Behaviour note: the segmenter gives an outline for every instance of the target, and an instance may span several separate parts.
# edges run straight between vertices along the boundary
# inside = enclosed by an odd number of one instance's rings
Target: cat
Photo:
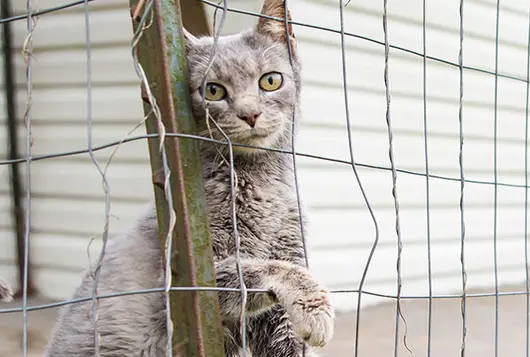
[[[327,289],[314,279],[306,268],[291,154],[234,146],[234,166],[237,179],[236,204],[244,282],[248,289],[266,289],[271,293],[249,294],[247,304],[247,335],[248,357],[301,357],[305,348],[305,356],[318,356],[313,347],[323,347],[333,338],[334,312]],[[216,58],[207,76],[205,97],[209,113],[232,142],[291,150],[292,119],[300,116],[301,67],[294,34],[291,25],[287,34],[284,22],[261,17],[254,28],[238,34],[219,37]],[[167,342],[163,293],[152,293],[100,300],[98,308],[98,330],[100,335],[99,356],[164,356]],[[129,231],[109,240],[104,261],[100,271],[99,294],[164,286],[155,205],[151,205]],[[231,214],[230,169],[219,156],[226,155],[226,150],[204,142],[200,145],[205,185],[207,213],[209,218],[215,262],[217,287],[239,288]],[[94,356],[94,340],[90,302],[64,306],[47,348],[46,357],[74,356],[85,357]],[[188,59],[189,85],[193,112],[199,134],[223,140],[222,132],[213,124],[206,122],[201,85],[212,51],[213,37],[195,37],[184,30]],[[218,292],[225,337],[226,357],[242,356],[239,320],[242,306],[239,292]],[[261,14],[285,19],[284,0],[265,0]],[[87,272],[74,297],[91,296],[92,276]],[[287,41],[293,54],[291,63]]]
[[[8,283],[4,280],[0,278],[0,302],[8,302],[12,301],[13,297],[13,291],[9,283]]]

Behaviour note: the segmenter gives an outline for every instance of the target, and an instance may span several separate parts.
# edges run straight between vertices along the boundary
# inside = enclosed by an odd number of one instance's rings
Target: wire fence
[[[36,11],[32,2],[27,0],[27,13],[1,18],[0,23],[4,26],[15,21],[27,21],[27,36],[22,47],[26,70],[25,145],[24,157],[14,157],[0,161],[0,166],[25,164],[24,269],[21,289],[22,307],[0,308],[0,313],[22,312],[24,321],[23,356],[28,356],[28,312],[83,302],[92,302],[92,313],[95,329],[94,341],[97,352],[100,341],[97,331],[98,321],[97,307],[100,300],[132,295],[164,292],[166,296],[168,324],[168,344],[172,341],[170,291],[218,292],[223,291],[240,292],[243,303],[247,298],[247,294],[264,293],[268,291],[245,288],[239,254],[239,239],[237,227],[233,147],[246,147],[277,152],[292,156],[298,208],[301,212],[300,195],[296,159],[302,157],[350,166],[373,225],[375,234],[362,271],[358,286],[347,289],[331,289],[332,294],[356,294],[357,314],[355,324],[354,349],[355,356],[359,356],[362,300],[363,296],[376,296],[394,301],[396,305],[394,333],[394,356],[398,356],[400,336],[404,336],[402,342],[411,354],[413,347],[407,345],[407,323],[401,307],[402,300],[426,300],[428,304],[427,356],[431,356],[433,301],[437,299],[459,299],[461,303],[461,356],[466,356],[467,316],[467,305],[470,298],[495,297],[494,355],[499,356],[499,297],[522,295],[526,297],[525,324],[526,357],[530,355],[529,341],[530,333],[529,315],[530,311],[530,293],[527,250],[528,166],[527,152],[528,136],[528,117],[530,85],[530,51],[527,57],[526,78],[499,72],[499,27],[500,1],[496,0],[495,71],[464,65],[464,0],[459,1],[459,51],[458,62],[427,55],[426,16],[427,0],[422,1],[422,52],[391,44],[389,38],[387,0],[382,1],[383,14],[382,19],[383,41],[345,31],[345,9],[349,4],[339,0],[340,30],[297,21],[268,17],[258,13],[230,7],[228,0],[217,3],[206,0],[200,0],[204,5],[214,8],[221,18],[216,28],[214,21],[214,37],[216,45],[223,28],[226,15],[230,12],[251,16],[269,18],[285,22],[287,37],[290,25],[339,34],[340,40],[344,107],[348,137],[349,160],[340,159],[296,151],[294,111],[292,121],[292,150],[259,147],[232,142],[228,136],[221,140],[183,133],[167,133],[159,105],[150,91],[151,85],[138,58],[136,50],[146,28],[152,25],[152,10],[160,2],[156,0],[141,1],[131,16],[140,20],[132,41],[132,52],[135,69],[146,95],[150,111],[156,118],[159,132],[133,136],[128,134],[123,139],[96,146],[93,139],[91,30],[89,4],[92,0],[78,1]],[[29,259],[32,197],[31,162],[88,153],[101,178],[105,197],[105,219],[102,237],[102,249],[94,270],[94,284],[91,296],[41,305],[28,305]],[[172,235],[177,223],[174,203],[174,195],[169,184],[170,167],[164,141],[174,137],[184,140],[199,140],[229,147],[227,160],[231,174],[231,215],[241,289],[231,289],[199,286],[181,287],[171,286]],[[170,228],[167,233],[165,265],[166,275],[165,287],[108,294],[98,294],[99,269],[104,259],[106,245],[109,234],[109,219],[112,213],[111,190],[106,174],[114,153],[124,144],[154,138],[160,139],[160,152],[163,163],[163,187],[170,214]],[[33,40],[39,17],[72,7],[84,7],[86,51],[87,112],[86,129],[88,141],[86,149],[32,156],[32,96]],[[389,164],[385,166],[356,161],[348,86],[348,62],[346,44],[346,38],[354,38],[384,47],[384,80]],[[391,100],[392,70],[389,61],[391,50],[419,57],[422,61],[423,132],[425,172],[399,168],[396,164],[393,136],[394,132]],[[434,62],[459,69],[458,114],[459,176],[432,174],[429,170],[429,142],[427,86],[427,62]],[[433,180],[459,182],[461,293],[437,294],[433,292],[431,264],[432,258],[431,233],[431,184]],[[493,181],[466,178],[464,160],[464,74],[467,70],[495,77]],[[402,294],[402,253],[403,245],[401,228],[398,174],[423,177],[426,185],[426,234],[428,273],[428,295]],[[488,185],[494,188],[493,214],[494,292],[473,293],[467,292],[465,202],[466,185]],[[397,245],[396,275],[397,294],[385,294],[367,290],[365,284],[379,241],[379,224],[358,168],[390,172],[392,179],[392,189]],[[498,98],[499,78],[524,83],[526,87],[524,154],[524,183],[503,182],[498,179],[497,146]],[[525,290],[500,291],[497,261],[497,221],[498,191],[500,187],[524,189],[524,240]],[[94,153],[108,148],[115,148],[109,160],[103,165]],[[243,356],[246,352],[246,317],[244,308],[241,315]],[[215,50],[209,62],[209,68],[217,56]],[[530,27],[524,30],[529,34],[528,48],[530,49]],[[172,348],[168,345],[168,354],[172,356]],[[292,50],[288,41],[291,62]],[[206,78],[206,74],[203,81],[203,91]],[[145,123],[141,121],[135,128]]]

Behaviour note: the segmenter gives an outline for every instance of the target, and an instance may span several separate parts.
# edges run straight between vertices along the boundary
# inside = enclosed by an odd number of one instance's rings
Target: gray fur
[[[8,302],[12,301],[13,296],[13,292],[11,287],[9,283],[8,283],[4,280],[0,278],[0,302]]]
[[[236,205],[244,279],[247,288],[269,289],[270,294],[248,294],[248,347],[253,357],[300,357],[304,343],[308,348],[307,356],[315,356],[310,346],[324,346],[333,334],[333,310],[329,302],[327,290],[314,280],[305,267],[291,155],[253,149],[235,149],[234,164],[237,178]],[[216,59],[206,82],[215,81],[229,89],[226,100],[208,103],[209,112],[219,125],[234,142],[287,149],[291,148],[291,123],[293,111],[299,114],[300,82],[300,67],[293,38],[294,63],[291,68],[282,22],[261,21],[256,29],[236,35],[219,38]],[[133,356],[144,357],[165,356],[166,326],[163,294],[153,293],[100,300],[98,311],[101,356]],[[156,215],[151,204],[146,212],[129,231],[110,240],[100,275],[99,294],[163,286],[163,270],[161,266]],[[207,211],[212,235],[218,287],[239,288],[239,282],[234,255],[235,250],[231,217],[230,172],[215,145],[202,143],[201,149],[205,183]],[[46,357],[86,356],[94,356],[94,339],[90,302],[64,306],[49,344]],[[212,51],[212,38],[195,38],[187,34],[190,87],[193,110],[201,135],[223,138],[213,125],[207,126],[200,88],[206,65]],[[225,334],[226,356],[240,357],[239,317],[241,312],[240,293],[220,292],[219,296]],[[284,77],[284,85],[276,92],[262,92],[257,85],[260,75],[271,71],[281,72]],[[265,0],[264,14],[283,17],[282,1]],[[73,297],[91,296],[92,276],[88,272]],[[254,128],[238,117],[250,112],[261,112]]]

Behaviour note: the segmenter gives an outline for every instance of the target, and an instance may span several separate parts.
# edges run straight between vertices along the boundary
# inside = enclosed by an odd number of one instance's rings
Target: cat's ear
[[[285,0],[265,0],[261,12],[262,15],[284,19],[282,21],[261,17],[259,19],[256,30],[257,32],[270,37],[277,41],[287,43],[287,37],[288,37],[293,51],[296,49],[296,41],[292,25],[293,24],[289,23],[286,32],[285,17],[286,19],[285,8]],[[288,20],[291,20],[291,16],[288,10],[287,15]],[[288,36],[285,36],[287,32]]]
[[[195,47],[198,42],[198,41],[197,37],[196,37],[183,27],[182,26],[183,35],[186,43],[186,47],[189,51],[189,49]]]

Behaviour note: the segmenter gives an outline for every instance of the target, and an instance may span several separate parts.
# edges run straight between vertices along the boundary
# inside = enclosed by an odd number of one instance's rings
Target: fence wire
[[[26,170],[25,183],[25,212],[24,235],[24,266],[23,275],[22,298],[23,320],[23,355],[27,357],[28,341],[28,283],[29,261],[29,251],[31,218],[31,148],[32,144],[31,125],[31,116],[32,94],[33,85],[32,80],[33,33],[35,29],[35,19],[31,16],[32,0],[27,0],[28,17],[27,18],[27,36],[24,43],[23,50],[24,59],[26,63],[26,77],[27,91],[25,109],[24,123],[26,128],[25,143],[25,166]]]
[[[458,156],[460,173],[460,203],[459,201],[460,217],[461,251],[460,259],[461,263],[462,289],[461,307],[462,321],[462,332],[461,353],[461,357],[465,357],[466,348],[467,326],[467,304],[466,297],[467,293],[466,289],[467,279],[467,275],[465,263],[465,236],[464,195],[465,181],[464,172],[464,164],[463,145],[464,141],[463,130],[463,97],[464,93],[463,88],[463,51],[464,29],[464,0],[461,0],[459,10],[459,54],[458,58],[459,62],[459,110],[458,114],[459,124],[459,158]]]
[[[524,200],[525,204],[524,215],[525,219],[524,223],[525,235],[524,245],[525,269],[526,308],[525,321],[525,336],[526,344],[525,348],[526,356],[530,356],[530,283],[528,255],[528,235],[526,234],[528,227],[527,221],[528,213],[528,187],[525,187],[525,196]],[[526,83],[525,128],[525,149],[524,153],[525,181],[525,186],[528,186],[528,175],[526,174],[528,171],[528,127],[530,96],[530,12],[529,15],[529,24],[528,33],[527,50]]]
[[[387,0],[382,0],[382,24],[384,42],[345,30],[344,0],[339,0],[340,30],[287,19],[278,19],[258,13],[230,7],[227,0],[217,3],[207,0],[200,0],[203,4],[221,12],[219,24],[214,30],[214,49],[223,29],[226,16],[229,12],[284,21],[287,39],[291,25],[339,34],[340,38],[343,94],[350,160],[344,160],[296,151],[295,111],[292,115],[292,149],[288,150],[233,143],[207,112],[206,119],[222,133],[224,140],[185,134],[166,133],[155,98],[149,91],[150,86],[136,55],[136,47],[144,29],[152,23],[151,12],[154,0],[144,0],[139,29],[133,36],[132,51],[136,73],[147,92],[148,101],[158,122],[159,134],[129,135],[120,140],[101,145],[93,144],[92,87],[92,59],[89,3],[97,0],[83,0],[35,11],[31,0],[27,0],[27,13],[0,19],[0,24],[6,25],[12,22],[27,20],[27,34],[23,47],[26,70],[25,139],[25,157],[0,161],[0,166],[25,164],[25,259],[21,307],[1,308],[0,313],[23,312],[23,356],[28,356],[28,312],[58,307],[83,302],[91,302],[96,356],[99,356],[100,337],[98,333],[98,302],[103,299],[113,299],[136,294],[165,293],[167,311],[168,355],[172,356],[171,341],[172,329],[169,296],[170,291],[185,291],[240,292],[244,307],[249,294],[266,293],[266,290],[246,288],[243,278],[236,210],[236,197],[237,177],[234,167],[233,147],[245,147],[292,155],[298,209],[301,215],[299,180],[297,158],[302,157],[350,166],[356,182],[355,188],[360,191],[374,227],[374,236],[358,286],[350,289],[332,289],[331,294],[357,294],[357,312],[355,324],[354,349],[355,357],[359,355],[362,297],[366,295],[394,300],[396,304],[394,347],[394,357],[398,356],[400,329],[404,326],[403,345],[413,354],[407,343],[407,323],[401,307],[402,300],[428,300],[427,357],[431,356],[433,300],[460,299],[462,327],[461,356],[466,356],[467,318],[467,303],[470,298],[495,297],[494,354],[498,357],[499,321],[499,297],[525,295],[526,299],[525,333],[526,337],[526,357],[530,356],[530,285],[529,280],[527,223],[528,209],[528,122],[530,87],[530,13],[529,18],[526,78],[499,73],[499,29],[500,0],[496,0],[495,57],[495,71],[464,65],[464,0],[459,1],[459,48],[458,63],[427,55],[426,15],[427,1],[422,0],[422,52],[391,44],[389,38]],[[28,305],[29,250],[31,226],[31,162],[73,156],[88,153],[102,180],[105,199],[105,218],[102,234],[102,248],[95,267],[91,267],[94,282],[91,296],[46,304]],[[228,150],[226,161],[230,170],[231,200],[231,215],[240,288],[192,287],[171,287],[171,236],[176,223],[173,196],[169,182],[170,173],[163,140],[169,137],[177,137],[183,140],[198,140],[226,146]],[[159,137],[165,180],[164,188],[171,215],[171,225],[168,231],[165,262],[166,280],[163,288],[133,290],[110,294],[98,294],[99,272],[103,261],[110,227],[111,195],[106,173],[112,156],[103,168],[94,154],[99,151],[115,147],[114,154],[121,144]],[[31,155],[33,137],[31,132],[32,110],[32,95],[33,35],[38,27],[38,17],[77,6],[84,6],[87,86],[87,149],[74,150],[43,155]],[[354,38],[384,47],[384,74],[389,167],[356,161],[353,143],[347,75],[348,67],[345,44],[346,38]],[[389,63],[390,49],[422,58],[423,133],[425,172],[397,168],[394,157],[391,100],[391,67]],[[459,147],[459,177],[430,174],[429,164],[427,77],[427,64],[429,60],[459,69],[459,99],[458,103]],[[462,294],[433,294],[430,200],[432,180],[460,182],[460,251]],[[465,70],[491,75],[495,77],[494,116],[494,181],[466,179],[464,175],[464,120],[463,107]],[[428,295],[402,295],[401,257],[403,245],[401,236],[398,191],[398,174],[425,177],[426,199]],[[464,192],[467,184],[491,185],[494,189],[493,219],[494,293],[468,293],[465,254],[466,241]],[[364,289],[372,259],[379,243],[379,224],[358,171],[358,167],[391,173],[397,250],[396,273],[397,294],[382,294]],[[498,84],[499,78],[526,83],[525,142],[525,182],[521,184],[498,181],[497,160]],[[499,291],[497,249],[498,187],[524,188],[525,194],[524,222],[525,268],[525,291]],[[244,357],[246,353],[246,311],[243,307],[240,320]],[[306,261],[308,266],[302,215],[300,221]],[[211,67],[217,54],[214,50],[209,62],[207,72]],[[287,41],[291,66],[293,59],[291,44]],[[201,86],[204,95],[206,81],[206,73]],[[285,1],[286,14],[289,4]]]
[[[428,142],[427,97],[427,60],[426,55],[427,51],[426,20],[426,0],[423,0],[422,5],[422,48],[423,54],[422,67],[422,89],[423,111],[423,128],[424,150],[425,169],[426,207],[426,233],[427,255],[428,290],[428,315],[427,338],[428,342],[427,347],[427,356],[431,357],[432,324],[433,296],[432,268],[431,239],[430,198],[429,160],[428,149]]]

